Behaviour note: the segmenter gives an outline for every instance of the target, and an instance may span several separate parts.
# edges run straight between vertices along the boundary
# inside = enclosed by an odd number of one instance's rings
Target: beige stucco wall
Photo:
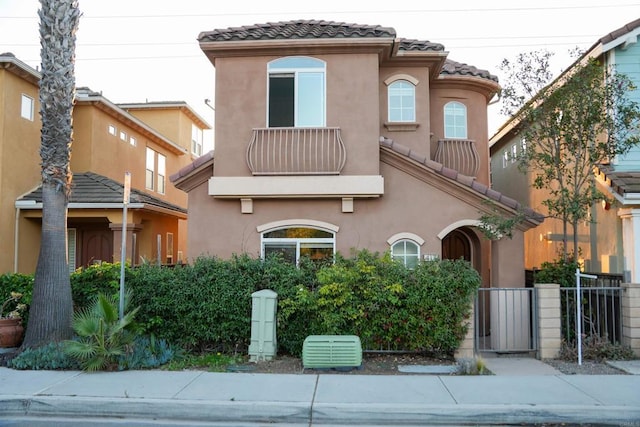
[[[431,131],[433,135],[431,147],[431,158],[434,158],[437,147],[437,141],[444,138],[444,105],[449,102],[456,101],[463,103],[467,109],[467,139],[474,141],[477,149],[480,161],[480,166],[476,177],[478,181],[486,185],[490,185],[489,174],[489,157],[488,134],[487,101],[483,94],[475,90],[472,86],[456,83],[439,82],[436,88],[432,88],[431,97]]]
[[[40,178],[40,162],[39,149],[41,123],[39,113],[40,108],[37,85],[20,78],[5,69],[0,69],[0,245],[3,255],[0,259],[0,274],[14,270],[14,242],[16,218],[15,202],[16,198],[36,187]],[[21,117],[21,97],[23,93],[34,99],[34,120],[30,121]]]
[[[339,127],[347,152],[347,159],[342,175],[378,175],[379,110],[378,105],[378,57],[374,54],[355,54],[351,55],[315,55],[314,58],[326,61],[326,123],[327,127]],[[246,176],[251,175],[246,162],[246,150],[252,135],[252,128],[266,128],[267,94],[267,62],[278,58],[273,56],[245,58],[220,58],[216,60],[216,128],[215,132],[216,148],[216,164],[214,175],[219,176]]]

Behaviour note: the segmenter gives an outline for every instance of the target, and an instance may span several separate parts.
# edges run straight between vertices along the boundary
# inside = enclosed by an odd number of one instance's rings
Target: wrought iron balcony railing
[[[252,138],[247,149],[247,163],[253,175],[335,175],[340,173],[346,162],[346,150],[340,134],[340,128],[285,128],[263,128],[253,129]]]
[[[480,164],[479,156],[474,142],[470,140],[448,139],[444,140],[439,140],[435,157],[435,161],[439,162],[444,166],[455,170],[464,175],[476,177]]]

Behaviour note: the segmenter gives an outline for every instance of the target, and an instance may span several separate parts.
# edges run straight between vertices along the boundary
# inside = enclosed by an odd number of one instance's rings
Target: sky
[[[502,0],[435,2],[407,0],[398,3],[355,0],[325,0],[321,2],[282,0],[238,0],[234,1],[206,0],[78,0],[82,14],[77,35],[76,58],[76,86],[88,87],[115,103],[171,101],[185,101],[213,127],[216,113],[204,101],[209,98],[214,105],[214,68],[199,48],[197,39],[200,32],[260,23],[307,19],[323,20],[390,27],[394,28],[398,37],[442,43],[449,53],[448,58],[487,70],[504,80],[498,66],[504,58],[513,60],[518,53],[544,49],[555,52],[551,67],[556,74],[571,64],[570,50],[574,48],[587,49],[603,36],[640,17],[640,0]],[[0,53],[11,52],[20,60],[35,68],[40,64],[40,52],[37,11],[40,5],[38,0],[0,0]],[[507,119],[499,114],[499,103],[489,108],[489,137]],[[205,149],[213,148],[213,131],[205,132]]]

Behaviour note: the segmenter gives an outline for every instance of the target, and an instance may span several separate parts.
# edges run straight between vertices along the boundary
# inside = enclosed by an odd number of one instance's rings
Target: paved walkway
[[[488,362],[495,376],[411,375],[337,375],[329,373],[296,375],[241,373],[213,373],[198,371],[137,371],[88,373],[73,371],[17,371],[0,367],[0,426],[34,425],[126,425],[130,426],[173,425],[250,426],[380,425],[389,426],[412,425],[517,425],[552,423],[640,426],[640,375],[569,375],[549,374],[540,361],[496,359]]]

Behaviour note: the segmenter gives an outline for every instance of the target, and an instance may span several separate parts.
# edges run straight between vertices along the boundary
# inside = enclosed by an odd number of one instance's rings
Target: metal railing
[[[480,159],[475,144],[472,140],[449,139],[439,140],[435,156],[435,161],[446,167],[453,169],[464,175],[476,177],[480,164]]]
[[[346,150],[340,134],[340,128],[282,128],[261,128],[253,129],[252,138],[248,145],[246,157],[247,163],[253,175],[335,175],[340,173],[346,162]]]
[[[622,334],[622,317],[621,304],[622,288],[613,286],[599,286],[594,284],[580,287],[581,318],[580,328],[583,339],[605,339],[614,344],[621,342]],[[560,287],[561,306],[562,338],[569,344],[575,344],[577,340],[577,313],[578,289],[574,287]]]

